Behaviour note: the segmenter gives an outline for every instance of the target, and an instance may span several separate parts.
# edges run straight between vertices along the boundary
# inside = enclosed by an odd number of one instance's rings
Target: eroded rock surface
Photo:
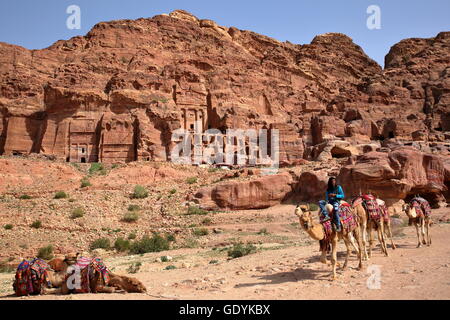
[[[345,140],[358,144],[393,138],[403,141],[435,142],[432,149],[438,152],[448,152],[448,136],[443,133],[450,130],[450,68],[450,32],[443,32],[431,39],[407,39],[394,46],[387,56],[385,71],[346,35],[335,33],[319,35],[310,44],[300,45],[278,41],[253,32],[223,27],[210,20],[201,20],[185,11],[177,10],[168,15],[160,15],[146,19],[99,22],[87,35],[57,42],[44,50],[31,50],[0,42],[0,154],[45,153],[72,162],[127,162],[137,160],[168,160],[172,148],[171,133],[178,128],[192,129],[196,120],[202,129],[215,128],[224,131],[229,128],[278,129],[281,135],[281,161],[295,162],[312,154],[316,146],[331,140]]]

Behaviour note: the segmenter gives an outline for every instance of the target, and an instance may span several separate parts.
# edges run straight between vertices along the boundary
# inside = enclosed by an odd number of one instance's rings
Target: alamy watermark
[[[370,5],[367,9],[367,14],[371,15],[367,18],[366,24],[368,29],[370,30],[381,29],[381,8],[377,5]]]
[[[369,265],[367,269],[367,273],[370,274],[370,275],[366,282],[368,290],[377,290],[381,289],[381,266],[377,265]]]
[[[175,144],[171,152],[171,162],[179,164],[193,164],[197,165],[206,164],[249,166],[263,166],[267,167],[264,173],[277,173],[279,166],[279,130],[274,129],[270,130],[264,129],[257,130],[253,129],[227,129],[225,133],[217,129],[209,129],[203,132],[198,128],[201,128],[201,123],[196,123],[192,131],[183,129],[179,129],[173,132],[171,141]]]
[[[81,9],[79,6],[75,5],[71,5],[67,7],[66,12],[66,13],[70,15],[67,19],[66,21],[66,25],[68,29],[72,30],[77,29],[77,30],[81,29]]]

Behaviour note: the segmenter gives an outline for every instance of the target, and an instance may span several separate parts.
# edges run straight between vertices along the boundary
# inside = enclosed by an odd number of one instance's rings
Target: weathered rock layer
[[[202,129],[215,128],[224,131],[229,128],[278,129],[281,135],[281,160],[289,162],[304,158],[325,160],[329,157],[341,157],[365,152],[363,146],[352,150],[334,140],[345,140],[352,144],[379,145],[383,140],[395,138],[399,141],[422,143],[433,152],[448,154],[450,123],[450,32],[443,32],[431,39],[407,39],[394,46],[387,56],[385,71],[344,34],[326,34],[318,36],[308,45],[285,43],[251,32],[219,26],[211,20],[201,20],[186,12],[178,10],[168,15],[159,15],[149,19],[127,20],[98,23],[86,36],[58,42],[44,50],[30,50],[0,42],[0,154],[45,153],[72,162],[127,162],[137,160],[169,160],[172,147],[171,132],[180,128],[191,130],[196,122]]]

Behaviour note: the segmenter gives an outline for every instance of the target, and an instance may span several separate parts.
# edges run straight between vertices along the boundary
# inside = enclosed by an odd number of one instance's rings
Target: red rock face
[[[230,182],[218,185],[212,188],[208,187],[198,191],[193,197],[193,200],[199,203],[204,208],[209,210],[222,209],[242,210],[251,209],[258,209],[267,208],[280,203],[284,200],[289,197],[292,190],[292,185],[293,179],[289,173],[284,173],[280,174],[262,177],[250,181],[236,182]]]
[[[441,194],[448,192],[448,158],[444,158],[437,155],[426,154],[412,148],[400,147],[389,153],[379,152],[370,152],[357,158],[354,164],[347,165],[341,169],[338,179],[339,183],[346,187],[346,195],[350,197],[358,195],[361,192],[373,192],[383,199],[392,199],[396,200],[401,199],[418,194],[425,196],[433,202],[445,202],[445,198]]]
[[[140,160],[168,160],[172,148],[171,133],[178,128],[190,129],[197,120],[203,128],[276,129],[280,130],[281,160],[293,162],[311,154],[312,147],[336,138],[356,142],[385,139],[434,141],[443,144],[447,138],[440,132],[450,130],[450,80],[449,76],[450,54],[450,32],[444,32],[431,39],[407,39],[394,46],[387,56],[385,70],[372,60],[347,35],[331,33],[318,36],[308,45],[285,43],[248,31],[222,27],[210,20],[201,20],[179,9],[169,15],[159,15],[150,19],[124,20],[99,23],[85,36],[57,42],[46,50],[29,50],[0,42],[0,154],[15,154],[35,152],[55,155],[64,160],[76,162],[118,162]]]

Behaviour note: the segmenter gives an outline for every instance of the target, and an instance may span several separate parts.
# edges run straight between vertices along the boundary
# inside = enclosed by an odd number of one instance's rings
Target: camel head
[[[310,211],[308,206],[302,205],[296,206],[295,213],[298,217],[300,222],[300,226],[307,231],[308,230],[313,227],[312,226],[312,216],[311,211]]]
[[[146,293],[147,291],[146,287],[138,280],[135,278],[126,278],[122,280],[124,281],[124,283],[128,289],[127,292],[132,293]]]
[[[73,265],[77,262],[78,258],[81,255],[78,253],[70,253],[66,255],[64,261],[68,265]]]
[[[403,210],[409,218],[416,218],[417,216],[416,209],[409,204],[404,204],[402,208]]]

